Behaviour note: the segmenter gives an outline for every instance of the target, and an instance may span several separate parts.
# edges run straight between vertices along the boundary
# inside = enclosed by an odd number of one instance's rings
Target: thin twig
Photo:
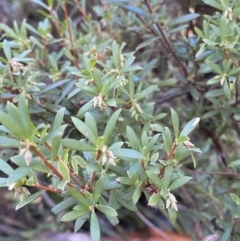
[[[57,189],[49,187],[44,186],[40,184],[35,184],[34,187],[38,189],[44,190],[50,192],[57,193],[61,193],[61,191]]]
[[[75,3],[77,8],[78,8],[79,11],[82,15],[85,21],[86,19],[87,21],[87,15],[85,11],[83,9],[79,4],[79,1],[78,0],[74,0]]]
[[[168,40],[168,39],[162,27],[158,21],[156,24],[156,25],[158,29],[162,36],[162,40],[161,38],[160,40],[165,47],[168,52],[172,55],[175,63],[178,67],[180,71],[186,79],[188,75],[186,68],[185,67],[180,60],[176,54],[172,46]],[[151,6],[148,1],[149,0],[143,0],[143,3],[147,6],[148,10],[152,15],[153,12]],[[153,31],[152,27],[148,26],[147,27],[152,30],[150,31],[155,33],[154,35],[156,36],[158,35]]]
[[[157,227],[150,221],[139,211],[137,211],[136,214],[143,222],[144,223],[150,228],[160,235],[165,241],[174,241],[166,235],[161,229]]]
[[[74,41],[73,43],[73,39],[70,23],[67,9],[67,5],[65,1],[64,4],[64,5],[63,9],[64,13],[67,26],[67,28],[69,36],[71,48],[71,52],[72,52],[74,58],[73,62],[74,66],[78,68],[78,63],[76,51]]]
[[[45,166],[46,166],[61,180],[63,180],[64,179],[62,175],[54,166],[54,165],[51,164],[53,163],[49,163],[38,149],[33,145],[31,145],[30,148],[34,153],[38,156]],[[68,181],[67,185],[73,188],[75,187],[69,182]]]
[[[180,96],[185,95],[189,93],[189,90],[183,90],[182,92],[174,93],[173,95],[169,95],[165,97],[164,97],[161,99],[156,101],[155,104],[158,105],[163,103],[166,102],[170,101],[170,100]]]
[[[50,6],[49,9],[48,8],[50,14],[52,18],[51,19],[54,26],[60,38],[62,38],[63,37],[59,23],[56,21],[53,10]]]

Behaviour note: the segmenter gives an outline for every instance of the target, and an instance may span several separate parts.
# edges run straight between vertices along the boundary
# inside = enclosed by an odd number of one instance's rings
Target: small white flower
[[[16,185],[16,183],[13,183],[9,186],[8,190],[13,191],[11,190],[15,189]]]
[[[188,148],[193,148],[194,146],[194,144],[189,141],[184,141],[183,144]]]
[[[107,161],[113,165],[116,165],[114,159],[115,161],[115,157],[113,153],[111,152],[113,151],[108,150],[106,146],[105,145],[102,149],[103,154],[102,159],[102,164],[103,166],[106,162]]]
[[[94,109],[97,105],[101,110],[101,111],[105,111],[106,109],[106,105],[103,99],[103,97],[101,94],[93,98],[91,102],[93,102]]]
[[[171,209],[172,207],[176,212],[177,210],[178,212],[177,201],[174,195],[169,192],[167,201],[166,202],[166,206],[167,210],[171,205]]]
[[[26,163],[27,165],[28,167],[32,159],[32,154],[30,150],[28,148],[27,146],[27,148],[23,148],[20,153],[20,155],[23,155]]]

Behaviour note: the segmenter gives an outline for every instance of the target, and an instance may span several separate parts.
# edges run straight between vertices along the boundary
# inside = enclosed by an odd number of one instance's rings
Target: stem
[[[70,175],[72,179],[73,179],[76,184],[77,184],[82,188],[83,188],[81,184],[80,182],[79,184],[79,181],[75,179],[77,178],[84,183],[85,183],[85,180],[77,174],[74,174],[74,170],[72,169],[70,165],[68,165],[68,167],[70,171]],[[52,147],[46,142],[45,141],[44,145],[50,152],[52,149]],[[58,162],[60,159],[60,158],[57,154],[56,159]]]
[[[46,166],[61,180],[65,179],[64,178],[60,172],[50,163],[49,163],[38,149],[33,145],[30,146],[30,150],[32,150],[40,159],[44,164]],[[69,182],[68,181],[67,185],[73,188],[75,187]]]
[[[67,28],[69,36],[70,41],[71,51],[73,55],[74,58],[73,63],[78,69],[78,63],[77,58],[76,51],[73,40],[72,35],[71,29],[69,21],[69,17],[68,14],[66,0],[64,3],[63,12],[64,10],[65,19],[67,24]]]
[[[174,154],[177,147],[177,143],[175,142],[174,142],[171,149],[166,158],[166,162],[167,161],[172,158],[172,157]],[[164,174],[166,166],[163,166],[161,169],[159,175],[158,173],[159,178],[162,178]]]
[[[76,179],[72,173],[70,173],[70,175],[73,181],[82,189],[85,187],[81,185],[82,184],[77,181],[79,180],[76,180]]]
[[[178,67],[180,71],[186,79],[188,75],[185,67],[180,60],[176,54],[173,48],[169,42],[167,37],[162,27],[158,21],[156,24],[156,25],[158,29],[162,36],[162,39],[159,39],[166,49],[173,57],[175,63]],[[149,0],[142,0],[143,3],[147,6],[148,10],[151,14],[153,13],[152,9],[148,1]],[[147,26],[156,37],[157,35],[151,26]],[[140,19],[143,21],[141,18]]]
[[[175,151],[177,147],[177,143],[175,141],[169,153],[166,158],[166,162],[167,161],[173,156]]]
[[[96,174],[96,172],[93,172],[92,175],[90,183],[90,190],[93,190],[95,180]]]
[[[55,28],[60,38],[64,37],[63,36],[61,32],[61,30],[60,26],[56,20],[55,19],[54,12],[53,14],[53,10],[50,6],[49,9],[49,11],[52,18],[52,21]]]
[[[82,15],[85,21],[86,19],[87,21],[87,15],[85,11],[83,9],[79,4],[78,0],[74,0],[74,2],[76,5],[79,11]]]
[[[40,189],[50,192],[57,193],[61,193],[61,191],[57,189],[49,187],[44,186],[40,184],[35,184],[34,187]]]

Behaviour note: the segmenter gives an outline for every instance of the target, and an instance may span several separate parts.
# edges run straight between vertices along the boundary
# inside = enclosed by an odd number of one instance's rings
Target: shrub
[[[144,1],[134,4],[129,1],[113,0],[93,6],[99,21],[86,12],[85,1],[46,1],[34,0],[40,7],[40,13],[44,16],[36,28],[25,20],[20,24],[14,22],[13,28],[0,24],[4,35],[1,45],[4,55],[0,60],[2,110],[0,114],[1,130],[0,145],[2,149],[0,164],[0,170],[7,175],[0,178],[0,186],[6,186],[21,198],[16,208],[21,208],[46,191],[56,193],[64,198],[51,211],[56,214],[66,211],[60,220],[64,222],[75,221],[74,231],[79,230],[86,221],[90,220],[90,232],[93,240],[100,240],[100,230],[98,215],[102,212],[112,225],[118,224],[118,210],[122,207],[134,212],[138,210],[139,197],[144,196],[148,205],[168,213],[169,220],[175,224],[178,212],[177,197],[185,205],[189,203],[191,208],[181,214],[182,218],[193,220],[194,224],[212,217],[213,228],[224,232],[222,240],[227,240],[232,235],[239,235],[233,231],[238,223],[232,220],[239,217],[239,199],[237,189],[238,183],[227,176],[239,176],[234,170],[239,163],[237,150],[230,145],[238,145],[238,75],[240,71],[238,60],[238,44],[239,25],[238,21],[239,3],[226,1],[204,1],[217,10],[213,17],[205,16],[201,26],[196,20],[200,15],[196,13],[183,13],[180,3],[173,11],[173,15],[178,13],[182,16],[171,16],[169,5],[163,1]],[[196,135],[190,140],[189,136],[202,118]],[[220,215],[223,228],[219,228],[215,218],[215,214]],[[197,162],[192,154],[201,152],[194,144],[202,148],[203,154],[197,156]],[[186,222],[185,231],[189,231],[193,225]],[[30,194],[29,186],[40,190]],[[223,208],[210,210],[216,203]],[[183,186],[193,178],[194,177],[186,190]],[[76,11],[82,15],[81,19],[76,17]],[[178,222],[183,225],[180,217]],[[214,232],[209,230],[205,234]],[[166,114],[170,111],[170,117]]]

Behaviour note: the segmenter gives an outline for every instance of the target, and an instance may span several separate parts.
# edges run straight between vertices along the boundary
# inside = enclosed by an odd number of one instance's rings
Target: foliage
[[[101,22],[86,11],[86,1],[49,1],[33,0],[38,5],[43,18],[36,27],[25,20],[20,24],[14,22],[13,29],[1,23],[4,36],[0,45],[4,54],[0,59],[1,95],[0,129],[1,133],[0,142],[1,150],[0,169],[5,175],[0,178],[0,185],[16,192],[20,197],[17,209],[31,202],[45,191],[56,193],[64,198],[51,210],[55,214],[64,213],[60,220],[64,222],[75,221],[75,231],[79,230],[86,221],[90,220],[90,233],[93,240],[100,240],[100,230],[99,219],[102,213],[111,224],[115,225],[119,223],[118,215],[121,207],[134,212],[139,209],[140,198],[144,196],[149,206],[159,209],[173,223],[179,224],[189,233],[194,225],[198,226],[198,233],[192,234],[195,239],[201,237],[199,223],[212,218],[213,229],[204,230],[205,236],[216,229],[223,233],[221,240],[228,240],[231,234],[235,241],[238,235],[236,231],[240,200],[238,189],[239,182],[235,180],[239,163],[238,151],[239,141],[238,115],[239,103],[239,89],[238,80],[240,69],[238,58],[239,52],[239,25],[238,20],[240,5],[237,1],[219,0],[204,1],[216,10],[213,16],[204,15],[204,20],[198,21],[200,14],[183,11],[180,3],[175,10],[180,16],[171,16],[168,1],[146,1],[109,0],[93,7]],[[203,153],[195,158],[193,154],[202,152],[193,145],[200,146]],[[29,194],[29,187],[41,190]],[[220,217],[220,227],[216,221],[215,214]],[[191,133],[202,119],[196,132]],[[81,14],[81,19],[76,18],[76,12]],[[181,201],[183,207],[177,205],[177,200]],[[195,1],[195,10],[200,3]]]

